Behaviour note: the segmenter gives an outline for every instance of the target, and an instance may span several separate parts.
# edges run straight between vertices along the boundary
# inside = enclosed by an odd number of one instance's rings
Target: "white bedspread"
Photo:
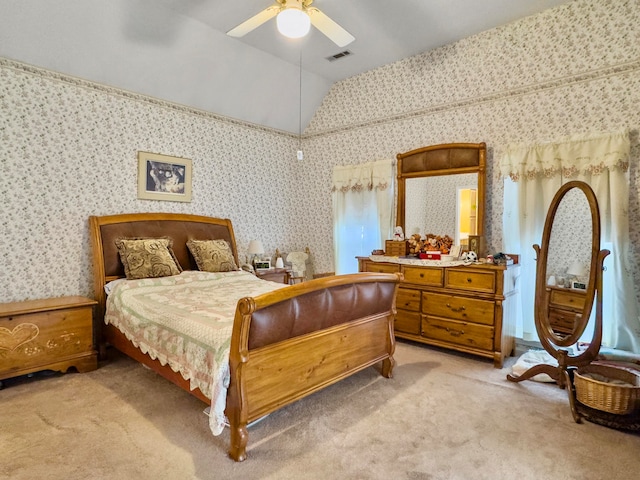
[[[229,376],[228,360],[233,321],[238,299],[248,296],[254,296],[281,288],[286,285],[262,280],[247,272],[239,271],[220,273],[187,271],[175,276],[137,280],[117,281],[112,284],[106,306],[105,323],[114,325],[140,350],[163,365],[168,365],[190,382],[190,389],[199,388],[211,401],[210,427],[213,434],[218,435],[223,431],[225,419],[224,412]]]

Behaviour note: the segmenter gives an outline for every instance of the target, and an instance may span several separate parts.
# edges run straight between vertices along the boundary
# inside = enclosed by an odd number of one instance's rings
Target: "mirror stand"
[[[537,257],[534,317],[536,330],[542,347],[557,361],[557,365],[541,364],[533,366],[520,375],[507,374],[507,380],[514,382],[518,382],[530,379],[539,374],[546,374],[554,380],[560,388],[568,388],[569,402],[574,420],[579,423],[582,419],[577,405],[573,377],[575,370],[589,364],[596,359],[600,349],[602,338],[602,279],[604,258],[611,252],[600,248],[600,220],[597,200],[593,191],[587,183],[572,180],[559,189],[551,203],[544,226],[542,244],[533,246]],[[591,243],[589,263],[589,279],[585,290],[577,292],[569,288],[558,288],[549,285],[547,267],[555,261],[549,262],[549,244],[562,245],[566,240],[559,241],[559,234],[566,222],[560,214],[556,220],[556,213],[566,195],[573,190],[583,192],[591,214]],[[555,296],[567,302],[575,302],[574,308],[563,313],[565,319],[570,318],[571,328],[559,328],[557,322],[558,312],[554,313],[552,308]],[[591,340],[585,350],[574,355],[568,348],[578,343],[586,328],[594,307],[594,328]]]

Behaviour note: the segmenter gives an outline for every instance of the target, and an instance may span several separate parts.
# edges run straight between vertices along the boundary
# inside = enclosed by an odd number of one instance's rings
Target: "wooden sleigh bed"
[[[265,415],[368,367],[378,364],[384,377],[391,377],[393,368],[395,300],[400,274],[362,273],[322,278],[252,297],[241,298],[237,303],[232,324],[228,366],[230,375],[225,412],[230,428],[229,456],[238,462],[245,459],[248,439],[247,424]],[[97,335],[101,356],[105,356],[107,343],[147,366],[206,403],[212,402],[200,389],[192,389],[189,380],[166,364],[152,358],[133,345],[119,329],[103,322],[107,300],[105,285],[126,275],[115,242],[119,238],[150,238],[167,237],[172,239],[174,256],[184,270],[197,270],[196,263],[185,244],[189,240],[225,239],[231,247],[236,262],[239,266],[233,229],[230,220],[185,214],[144,213],[90,217],[90,229],[92,238],[95,296],[98,301],[97,316],[99,325]]]

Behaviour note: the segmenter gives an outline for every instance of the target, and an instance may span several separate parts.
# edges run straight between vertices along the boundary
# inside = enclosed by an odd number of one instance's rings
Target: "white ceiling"
[[[227,31],[272,4],[276,0],[55,0],[1,0],[0,5],[0,56],[131,91],[165,99],[226,116],[294,133],[298,133],[302,109],[302,129],[308,123],[333,83],[386,64],[442,46],[489,29],[573,0],[315,0],[314,5],[352,34],[357,40],[341,49],[314,28],[306,38],[299,40],[286,39],[277,32],[274,18],[238,40],[227,36]],[[325,58],[347,49],[353,54],[332,62]],[[303,71],[303,103],[299,104],[300,75],[299,64],[301,55]]]

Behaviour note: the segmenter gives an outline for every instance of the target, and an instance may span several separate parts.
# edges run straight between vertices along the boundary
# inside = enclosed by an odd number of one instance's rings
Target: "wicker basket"
[[[579,368],[574,375],[574,382],[577,401],[591,408],[615,414],[624,415],[629,414],[640,405],[640,374],[613,366],[593,364]],[[618,385],[590,378],[585,374],[595,374],[613,380],[619,380],[629,385]]]

